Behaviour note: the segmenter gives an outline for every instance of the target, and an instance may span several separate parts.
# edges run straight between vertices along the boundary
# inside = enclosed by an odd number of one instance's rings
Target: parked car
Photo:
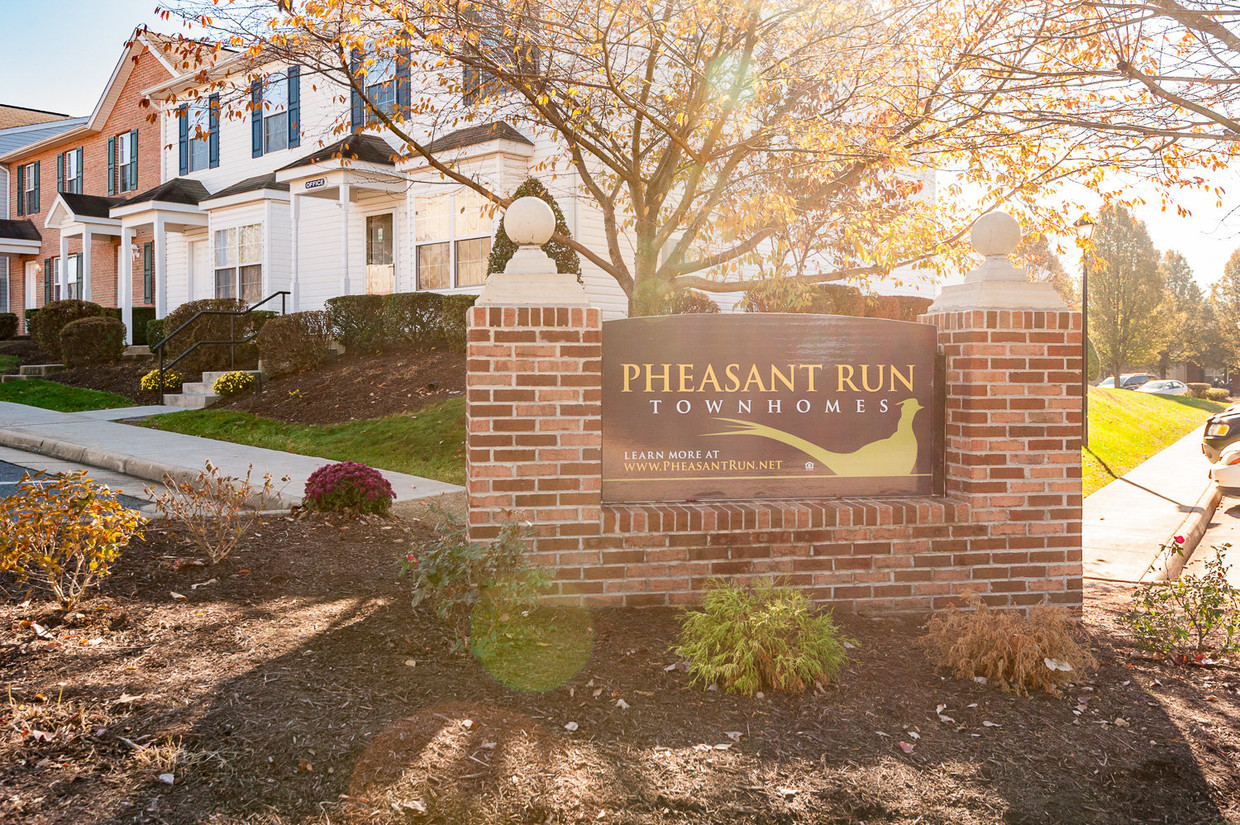
[[[1155,394],[1174,396],[1184,396],[1190,394],[1186,384],[1177,380],[1170,380],[1158,379],[1149,381],[1137,387],[1137,391]]]
[[[1136,389],[1148,382],[1157,378],[1155,375],[1146,373],[1134,373],[1130,374],[1122,374],[1121,379],[1120,388],[1125,389]],[[1113,376],[1109,376],[1095,386],[1101,388],[1115,388],[1115,380]]]
[[[1234,443],[1224,449],[1210,469],[1210,475],[1218,484],[1223,493],[1234,496],[1240,496],[1240,443]]]
[[[1222,452],[1233,443],[1240,442],[1240,404],[1233,404],[1207,419],[1203,439],[1202,449],[1203,453],[1212,464],[1218,461]]]

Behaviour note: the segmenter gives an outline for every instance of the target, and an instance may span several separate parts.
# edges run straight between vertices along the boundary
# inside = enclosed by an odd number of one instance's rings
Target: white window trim
[[[413,251],[414,285],[416,291],[471,291],[481,289],[485,282],[485,272],[482,284],[459,284],[459,265],[457,253],[457,242],[482,239],[493,241],[496,225],[496,216],[491,216],[486,234],[457,235],[457,220],[459,213],[456,203],[458,194],[473,192],[464,188],[457,188],[448,192],[429,193],[417,196],[415,204]],[[418,239],[418,223],[422,200],[442,196],[448,197],[448,237],[423,241]],[[448,243],[449,257],[448,261],[449,285],[445,287],[425,287],[422,283],[422,276],[418,263],[420,247],[439,244]]]

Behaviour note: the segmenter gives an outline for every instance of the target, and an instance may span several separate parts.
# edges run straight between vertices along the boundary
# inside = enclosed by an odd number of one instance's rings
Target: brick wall
[[[557,594],[568,599],[633,606],[692,603],[711,577],[786,576],[820,602],[861,612],[922,612],[943,607],[974,591],[996,606],[1024,607],[1044,600],[1080,607],[1081,582],[1079,429],[1080,315],[1068,312],[961,312],[927,316],[947,354],[946,496],[939,498],[848,499],[601,505],[601,327],[597,309],[475,307],[469,317],[467,458],[470,534],[479,542],[493,538],[510,510],[535,524],[534,560],[555,570]]]
[[[43,238],[38,255],[10,257],[10,305],[20,317],[26,305],[25,273],[27,261],[37,262],[39,271],[35,292],[35,307],[44,305],[44,260],[60,256],[60,232],[43,226],[56,197],[56,161],[59,154],[83,148],[83,193],[107,197],[107,145],[110,138],[136,128],[138,132],[138,180],[136,189],[115,196],[130,196],[157,186],[162,181],[159,122],[148,122],[147,117],[151,110],[140,107],[141,90],[168,78],[169,73],[156,57],[144,50],[117,93],[116,101],[98,131],[88,135],[69,138],[42,149],[30,152],[10,162],[9,214],[11,219],[31,219]],[[120,237],[95,235],[92,241],[92,300],[104,306],[117,307],[117,276],[116,255]],[[17,215],[17,166],[40,162],[40,182],[39,211],[32,215]],[[139,305],[143,295],[141,265],[135,273],[135,305]],[[68,254],[82,252],[80,237],[72,237],[68,243]],[[151,239],[148,231],[137,243]]]

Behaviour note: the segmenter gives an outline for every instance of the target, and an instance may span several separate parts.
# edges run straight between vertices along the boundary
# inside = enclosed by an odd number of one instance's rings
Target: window
[[[59,281],[60,271],[60,258],[45,258],[44,275],[44,305],[60,298],[60,285]]]
[[[408,115],[410,106],[410,53],[407,45],[398,45],[395,54],[375,56],[368,66],[362,51],[355,49],[351,54],[350,70],[363,89],[365,97],[355,89],[351,92],[351,127],[355,131],[382,123],[379,112],[391,117]]]
[[[152,242],[144,242],[142,249],[143,273],[143,304],[152,304],[154,300],[154,251]]]
[[[17,167],[17,216],[32,215],[38,213],[40,209],[39,194],[40,172],[40,162],[37,161]]]
[[[79,148],[57,155],[57,190],[61,192],[75,193],[79,194],[83,193],[83,149]]]
[[[67,268],[65,286],[66,297],[70,299],[82,299],[84,276],[82,261],[82,253],[76,253],[68,256],[66,262]]]
[[[489,215],[487,199],[471,190],[461,190],[454,194],[437,195],[418,199],[416,248],[418,289],[444,289],[482,285],[485,281],[491,248],[492,221]]]
[[[219,94],[212,94],[207,101],[200,101],[182,105],[178,112],[179,130],[179,174],[217,167],[219,163]]]
[[[397,59],[393,56],[378,59],[367,71],[365,82],[366,97],[372,102],[373,110],[368,109],[366,121],[368,125],[382,122],[375,110],[391,116],[396,112],[397,100]]]
[[[291,66],[286,72],[273,74],[264,80],[252,81],[251,91],[252,157],[259,157],[263,154],[300,146],[299,99],[299,67]]]
[[[262,262],[263,252],[261,223],[242,227],[219,230],[215,232],[215,294],[217,298],[240,297],[248,303],[255,303],[262,298]]]

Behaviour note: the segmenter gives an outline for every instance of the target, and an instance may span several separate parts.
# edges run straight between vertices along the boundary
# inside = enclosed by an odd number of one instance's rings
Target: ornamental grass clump
[[[937,666],[962,679],[983,679],[1002,690],[1026,696],[1032,691],[1043,691],[1058,697],[1064,685],[1079,680],[1084,672],[1097,666],[1096,660],[1076,636],[1076,627],[1068,611],[1062,607],[1036,606],[1027,614],[1019,610],[993,611],[978,595],[970,594],[965,609],[952,607],[932,617],[927,625],[927,633],[919,640]]]
[[[30,580],[36,588],[53,596],[62,610],[70,610],[78,604],[84,592],[110,573],[110,566],[133,538],[141,538],[140,527],[145,521],[137,512],[119,503],[107,488],[86,477],[85,470],[48,476],[26,474],[18,484],[16,492],[0,499],[0,572],[12,572],[20,584]]]
[[[160,371],[156,369],[145,374],[140,380],[140,387],[144,392],[155,393],[160,392]],[[163,379],[163,392],[177,392],[181,390],[184,380],[180,373],[169,370],[164,372]]]
[[[749,589],[718,580],[710,584],[703,598],[702,610],[688,612],[681,618],[681,643],[674,651],[689,664],[692,682],[706,687],[716,683],[726,691],[750,695],[766,687],[798,694],[813,685],[834,679],[846,662],[845,641],[829,613],[815,613],[807,597],[801,592],[768,580],[758,580]]]
[[[312,510],[358,514],[387,514],[394,499],[394,492],[390,484],[379,471],[366,465],[350,461],[326,465],[315,470],[307,481],[304,493],[304,504]]]
[[[252,373],[240,371],[232,371],[219,376],[213,384],[212,391],[217,395],[224,398],[231,398],[253,390],[256,385],[256,378]]]

